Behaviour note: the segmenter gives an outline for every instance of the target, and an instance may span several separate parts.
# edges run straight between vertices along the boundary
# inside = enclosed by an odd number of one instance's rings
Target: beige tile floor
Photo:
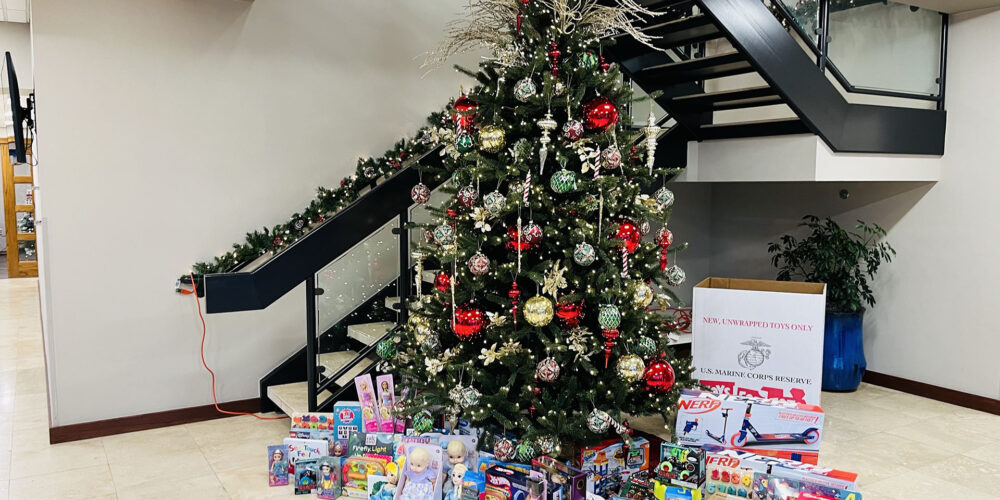
[[[0,279],[0,500],[15,499],[79,498],[168,499],[295,497],[290,487],[269,488],[266,484],[266,445],[279,442],[287,433],[287,421],[259,421],[250,417],[236,417],[56,445],[47,444],[47,414],[36,279]],[[1000,417],[957,407],[866,384],[856,393],[822,395],[827,417],[821,465],[860,472],[860,489],[866,500],[962,499],[1000,498]]]

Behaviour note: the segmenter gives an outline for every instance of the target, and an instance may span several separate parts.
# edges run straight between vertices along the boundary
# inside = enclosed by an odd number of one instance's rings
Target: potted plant
[[[830,218],[823,220],[808,214],[800,225],[812,231],[806,238],[800,239],[788,234],[782,236],[778,243],[770,242],[768,248],[772,263],[778,270],[777,280],[786,281],[796,279],[805,281],[827,283],[827,309],[825,321],[823,376],[822,390],[852,391],[858,388],[866,367],[862,336],[862,321],[866,306],[873,307],[876,301],[869,284],[883,262],[890,262],[896,250],[883,239],[887,232],[877,224],[869,224],[859,220],[853,231],[846,231]]]

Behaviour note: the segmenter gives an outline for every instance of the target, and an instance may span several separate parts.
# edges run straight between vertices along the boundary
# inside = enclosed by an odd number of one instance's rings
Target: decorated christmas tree
[[[566,454],[565,445],[631,434],[625,415],[672,414],[681,386],[690,386],[690,360],[675,358],[668,346],[669,317],[649,309],[660,291],[684,282],[684,272],[671,262],[677,247],[667,226],[675,196],[661,184],[671,170],[654,162],[657,128],[653,118],[633,129],[626,108],[638,104],[616,65],[602,58],[602,46],[613,33],[650,41],[636,26],[655,14],[628,0],[599,3],[589,0],[473,0],[466,19],[451,26],[448,41],[432,57],[441,59],[467,49],[486,45],[496,55],[468,73],[479,83],[454,102],[446,125],[428,131],[428,140],[445,144],[443,167],[422,174],[446,176],[449,198],[441,207],[427,207],[438,220],[425,226],[427,242],[418,251],[419,268],[440,269],[432,289],[409,304],[410,317],[404,334],[378,347],[409,394],[398,410],[411,417],[418,431],[429,430],[433,418],[442,413],[447,420],[465,419],[498,435],[492,445],[499,458],[526,460],[540,454]],[[428,202],[430,191],[420,183],[411,192],[418,203]],[[661,228],[645,239],[652,223]]]

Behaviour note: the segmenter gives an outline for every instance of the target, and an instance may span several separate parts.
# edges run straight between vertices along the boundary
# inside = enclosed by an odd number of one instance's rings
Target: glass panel
[[[322,333],[346,316],[361,304],[372,297],[396,279],[399,274],[399,261],[398,238],[391,230],[399,224],[397,216],[366,239],[333,261],[316,274],[317,287],[324,290],[324,294],[317,299],[317,333]]]
[[[819,25],[819,0],[772,0],[780,3],[789,12],[796,23],[813,43],[818,45],[817,29]]]
[[[29,212],[18,212],[16,215],[16,225],[18,233],[35,233],[35,225],[33,213]]]
[[[893,2],[885,2],[853,1],[854,7],[841,6],[839,2],[831,2],[829,59],[844,75],[853,86],[864,88],[907,92],[928,95],[937,95],[941,53],[942,15],[937,12]]]
[[[37,260],[35,249],[35,241],[20,241],[18,244],[18,254],[19,262],[32,262]]]
[[[15,196],[14,197],[16,205],[33,205],[33,192],[31,184],[19,183],[14,185]]]
[[[634,126],[641,127],[646,125],[650,109],[650,104],[652,103],[652,110],[657,121],[662,120],[668,113],[658,104],[651,101],[640,102],[634,103],[631,109],[632,113],[632,123]],[[645,97],[649,94],[633,82],[632,87],[634,100]]]

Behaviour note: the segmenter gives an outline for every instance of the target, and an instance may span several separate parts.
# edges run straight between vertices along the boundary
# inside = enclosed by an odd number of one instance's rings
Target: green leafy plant
[[[773,266],[779,270],[777,277],[779,281],[799,280],[827,283],[827,310],[837,312],[855,312],[863,310],[865,302],[872,307],[877,302],[869,285],[883,262],[890,262],[896,251],[890,244],[883,240],[887,232],[879,225],[858,221],[854,232],[845,230],[830,218],[822,220],[812,215],[806,215],[801,226],[810,229],[812,234],[801,240],[789,234],[783,235],[778,243],[770,242],[768,248]]]

